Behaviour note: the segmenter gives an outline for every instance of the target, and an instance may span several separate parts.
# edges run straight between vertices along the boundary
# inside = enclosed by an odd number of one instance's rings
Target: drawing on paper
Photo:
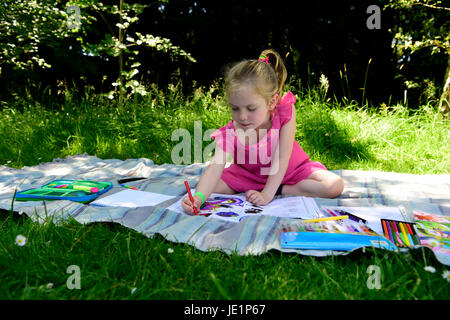
[[[212,211],[216,211],[220,209],[221,208],[243,207],[244,203],[244,201],[238,198],[230,197],[216,197],[212,198],[208,198],[206,202],[202,205],[201,210]]]
[[[230,197],[217,196],[212,198],[208,198],[206,202],[201,206],[201,210],[202,214],[208,216],[212,214],[225,218],[235,218],[239,217],[242,213],[244,205],[244,200],[239,198],[230,196]]]

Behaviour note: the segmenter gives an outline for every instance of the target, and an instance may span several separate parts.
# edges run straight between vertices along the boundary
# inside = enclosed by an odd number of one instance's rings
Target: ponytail
[[[277,93],[281,95],[282,90],[287,77],[287,71],[283,61],[281,57],[277,52],[272,49],[267,49],[262,52],[261,53],[259,57],[264,56],[268,58],[268,62],[275,72],[277,79],[278,84],[278,88]]]

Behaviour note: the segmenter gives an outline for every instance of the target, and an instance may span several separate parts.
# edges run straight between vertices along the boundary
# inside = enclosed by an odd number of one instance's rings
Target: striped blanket
[[[155,165],[153,161],[145,158],[123,160],[111,159],[105,160],[84,154],[55,160],[35,166],[15,169],[0,165],[0,209],[25,214],[39,223],[51,216],[56,220],[71,216],[81,223],[104,222],[114,222],[135,230],[149,237],[158,233],[170,241],[190,244],[203,251],[218,250],[228,253],[234,252],[240,255],[252,254],[257,255],[272,249],[308,255],[319,256],[348,254],[349,252],[318,250],[302,250],[282,249],[280,245],[279,232],[282,226],[289,223],[289,219],[270,216],[256,216],[245,219],[239,223],[235,223],[198,216],[191,216],[166,209],[186,193],[184,181],[188,181],[191,187],[195,187],[201,174],[208,164],[177,165],[171,164]],[[403,206],[406,210],[406,220],[413,221],[413,209],[429,213],[450,216],[450,175],[418,175],[384,172],[348,170],[335,170],[345,181],[344,193],[336,199],[315,199],[318,205],[341,206]],[[12,202],[14,190],[22,190],[43,185],[51,180],[60,179],[85,179],[113,182],[114,187],[102,196],[106,196],[122,190],[117,180],[126,177],[145,177],[147,179],[126,183],[140,190],[177,196],[156,206],[134,208],[114,207],[98,207],[65,200],[57,201],[46,201],[44,206],[42,201]],[[442,263],[450,265],[450,261],[437,257]]]

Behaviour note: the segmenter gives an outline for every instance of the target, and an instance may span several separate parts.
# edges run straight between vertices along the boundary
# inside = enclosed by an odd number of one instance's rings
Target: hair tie
[[[205,201],[205,195],[204,197],[203,193],[199,192],[197,192],[193,195],[199,195],[202,199],[202,205]]]
[[[272,64],[269,62],[269,57],[263,54],[261,54],[258,60],[258,62],[264,62],[268,64],[268,65]]]

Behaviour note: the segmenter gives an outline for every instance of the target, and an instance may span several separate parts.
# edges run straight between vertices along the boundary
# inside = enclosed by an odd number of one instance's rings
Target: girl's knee
[[[309,178],[313,179],[319,182],[322,186],[321,197],[326,198],[335,198],[339,196],[343,192],[344,186],[344,182],[342,178],[338,175],[330,171],[324,170],[317,170],[311,174]]]
[[[335,198],[342,194],[344,187],[344,182],[342,178],[338,176],[334,177],[336,178],[330,179],[332,181],[327,181],[325,187],[325,192],[326,198]]]

